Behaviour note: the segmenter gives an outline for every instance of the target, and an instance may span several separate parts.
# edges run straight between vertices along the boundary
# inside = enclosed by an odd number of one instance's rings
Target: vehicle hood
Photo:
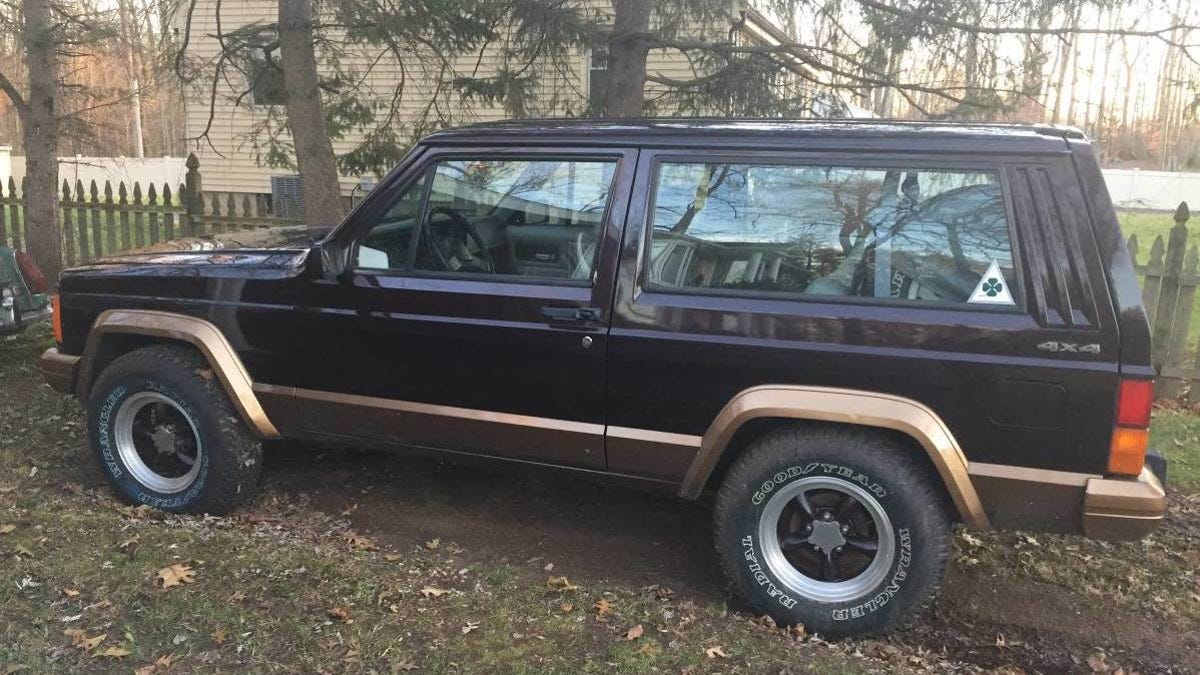
[[[292,276],[302,271],[311,243],[308,230],[302,226],[220,234],[209,238],[184,238],[102,258],[64,271],[64,281],[73,277],[126,275],[131,276],[238,276],[269,277]]]
[[[249,248],[224,248],[204,251],[159,251],[121,254],[105,258],[65,270],[62,276],[62,286],[69,290],[75,281],[99,277],[207,277],[282,278],[298,276],[302,272],[309,253],[309,248],[255,249]]]

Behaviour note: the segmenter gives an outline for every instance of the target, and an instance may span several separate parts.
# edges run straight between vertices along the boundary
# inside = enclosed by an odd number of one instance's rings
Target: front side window
[[[424,272],[552,279],[581,284],[590,284],[600,231],[604,221],[616,166],[616,161],[465,159],[439,161],[419,184],[408,189],[359,245],[359,267],[414,270]],[[432,181],[426,189],[422,181]]]
[[[999,176],[996,172],[929,169],[891,169],[739,163],[702,163],[662,162],[658,166],[646,281],[650,287],[774,295],[849,297],[976,305],[983,307],[1015,307],[1019,302],[1011,241]]]
[[[357,268],[365,269],[397,270],[406,268],[409,262],[411,245],[416,229],[428,174],[425,174],[413,184],[409,186],[392,202],[383,215],[363,239],[358,248]]]

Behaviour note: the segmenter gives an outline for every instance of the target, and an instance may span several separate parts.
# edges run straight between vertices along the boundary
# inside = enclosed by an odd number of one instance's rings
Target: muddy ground
[[[594,477],[508,464],[459,465],[399,454],[279,444],[269,446],[262,496],[246,513],[229,519],[182,519],[120,510],[87,456],[80,408],[42,387],[30,358],[46,345],[46,335],[36,333],[0,343],[0,526],[15,524],[0,540],[7,571],[0,574],[0,673],[85,670],[160,672],[224,671],[431,672],[859,672],[1200,672],[1200,495],[1172,489],[1170,517],[1159,532],[1141,543],[1109,544],[1074,537],[961,531],[955,541],[955,562],[934,606],[906,628],[886,638],[833,644],[771,628],[728,595],[713,556],[708,507]],[[267,560],[317,556],[300,569],[327,566],[329,588],[351,588],[341,599],[358,622],[342,619],[318,584],[274,580],[257,591],[272,611],[224,616],[220,609],[235,580],[258,570]],[[190,561],[203,581],[179,590],[157,588],[153,577],[159,565],[172,560]],[[447,565],[489,592],[453,594],[454,604],[437,605],[425,590],[445,581]],[[88,623],[129,654],[102,659],[63,627]],[[160,624],[210,606],[203,620],[213,639],[184,641]],[[1168,444],[1191,450],[1196,426],[1188,413],[1166,411]],[[136,556],[120,554],[123,534],[131,530],[160,547]],[[75,592],[90,588],[105,591],[70,621]],[[330,645],[329,624],[339,624],[356,646]],[[308,622],[281,622],[275,612],[285,606],[310,615]],[[293,642],[290,651],[255,641],[265,631]],[[575,588],[546,595],[549,576],[566,576]],[[610,615],[592,605],[605,597],[625,609]],[[647,637],[626,640],[633,622],[644,622]],[[513,611],[533,626],[513,632]],[[503,618],[496,615],[495,597],[506,598]],[[98,550],[95,566],[78,564]],[[706,652],[715,644],[730,656]],[[541,642],[523,639],[536,630]]]

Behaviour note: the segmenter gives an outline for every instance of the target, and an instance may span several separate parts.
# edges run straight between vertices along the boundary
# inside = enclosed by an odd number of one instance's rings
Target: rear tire
[[[931,600],[944,574],[950,555],[951,523],[940,487],[927,469],[910,455],[911,450],[887,435],[867,429],[816,426],[782,428],[760,436],[735,462],[720,485],[714,512],[716,548],[721,565],[735,592],[752,606],[785,625],[802,624],[810,631],[830,638],[886,632],[912,617]]]
[[[99,375],[88,401],[88,430],[94,454],[106,478],[121,498],[135,504],[146,504],[168,512],[226,514],[250,500],[256,491],[262,464],[262,443],[244,424],[208,364],[194,349],[180,345],[159,344],[138,349],[118,357]]]

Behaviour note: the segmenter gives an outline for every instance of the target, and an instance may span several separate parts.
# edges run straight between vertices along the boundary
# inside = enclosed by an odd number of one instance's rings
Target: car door
[[[314,364],[295,393],[300,425],[311,435],[338,436],[592,468],[604,468],[604,366],[615,262],[637,151],[605,150],[432,148],[359,210],[340,232],[350,247],[350,269],[338,280],[315,280],[311,296],[321,320],[306,363]]]

